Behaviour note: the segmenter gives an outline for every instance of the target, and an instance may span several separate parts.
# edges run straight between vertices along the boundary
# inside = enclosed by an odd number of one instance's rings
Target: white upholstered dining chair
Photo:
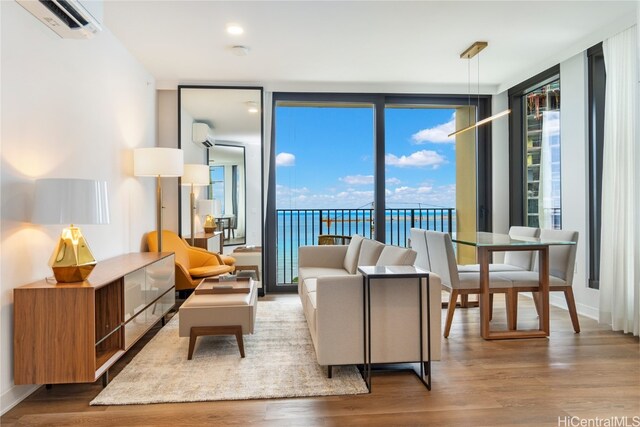
[[[426,270],[431,272],[431,268],[428,256],[428,251],[425,232],[426,231],[422,229],[412,228],[410,229],[411,243],[411,247],[417,254],[416,259],[414,265],[418,267]]]
[[[572,245],[549,245],[549,292],[563,292],[575,333],[579,333],[580,329],[572,287],[575,265],[576,252],[579,235],[577,231],[542,229],[540,233],[541,240],[569,241],[576,243]],[[513,306],[515,319],[517,323],[517,297],[519,292],[532,292],[538,313],[540,312],[538,291],[539,287],[537,254],[536,250],[532,271],[513,271],[501,273],[507,278],[513,282]]]
[[[427,256],[431,271],[440,276],[443,288],[450,293],[445,329],[443,334],[446,339],[449,335],[457,300],[459,295],[480,294],[480,276],[478,272],[458,272],[455,255],[451,238],[448,233],[421,230],[425,233],[427,252]],[[505,293],[507,306],[507,323],[510,330],[515,329],[515,320],[512,315],[513,311],[511,305],[514,300],[511,281],[503,277],[501,272],[490,272],[490,281],[489,288],[490,294],[497,293]],[[415,239],[412,234],[412,244]]]
[[[489,272],[518,271],[532,271],[534,260],[535,252],[531,251],[508,251],[505,254],[503,263],[493,264],[489,264]],[[518,239],[518,237],[529,238],[536,238],[540,236],[540,228],[520,226],[512,226],[509,230],[509,237]],[[458,265],[459,272],[480,272],[479,264]]]

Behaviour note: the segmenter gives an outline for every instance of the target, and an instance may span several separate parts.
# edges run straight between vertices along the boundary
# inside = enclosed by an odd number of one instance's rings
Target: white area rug
[[[240,357],[235,337],[199,337],[192,360],[187,360],[188,337],[178,337],[178,315],[174,317],[136,356],[91,403],[91,405],[115,405],[292,397],[357,394],[367,393],[366,386],[355,366],[334,367],[332,379],[327,378],[326,367],[318,366],[310,334],[299,301],[293,299],[284,301],[259,301],[254,335],[244,335],[245,359]]]

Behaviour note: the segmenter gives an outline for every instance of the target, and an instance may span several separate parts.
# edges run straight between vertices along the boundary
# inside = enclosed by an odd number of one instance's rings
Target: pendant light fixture
[[[508,109],[476,122],[464,128],[457,130],[447,136],[450,137],[465,132],[490,122],[498,118],[509,114],[512,110]],[[470,60],[477,55],[485,48],[488,46],[488,43],[483,41],[476,41],[468,48],[464,52],[460,54],[460,58]],[[469,93],[468,95],[469,99],[469,112],[470,110],[470,100],[471,94],[470,83],[471,77],[470,66],[468,69]],[[478,102],[480,93],[479,86],[479,57],[478,60]]]

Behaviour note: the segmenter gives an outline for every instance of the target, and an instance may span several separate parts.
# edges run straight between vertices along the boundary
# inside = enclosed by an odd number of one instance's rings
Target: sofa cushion
[[[380,266],[403,265],[412,265],[415,261],[417,253],[411,249],[394,246],[386,245],[383,249],[377,261],[376,265]]]
[[[298,270],[298,276],[299,283],[310,278],[314,278],[328,276],[344,276],[349,274],[346,270],[342,268],[320,267],[300,267]]]
[[[315,292],[317,287],[317,278],[308,278],[304,280],[304,287],[307,293],[308,292]]]
[[[356,272],[359,253],[360,253],[361,245],[364,239],[361,235],[356,234],[352,236],[345,256],[343,265],[345,270],[351,274],[355,274]]]
[[[376,265],[376,263],[385,245],[377,241],[369,239],[364,239],[361,246],[357,266],[372,266]]]

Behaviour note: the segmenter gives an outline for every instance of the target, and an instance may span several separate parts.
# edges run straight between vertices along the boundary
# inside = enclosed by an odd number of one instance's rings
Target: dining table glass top
[[[534,237],[520,236],[511,236],[507,234],[484,232],[459,232],[455,233],[451,233],[451,240],[456,243],[479,247],[504,246],[535,246],[564,245],[574,245],[575,242],[565,240],[549,239],[543,239]]]

